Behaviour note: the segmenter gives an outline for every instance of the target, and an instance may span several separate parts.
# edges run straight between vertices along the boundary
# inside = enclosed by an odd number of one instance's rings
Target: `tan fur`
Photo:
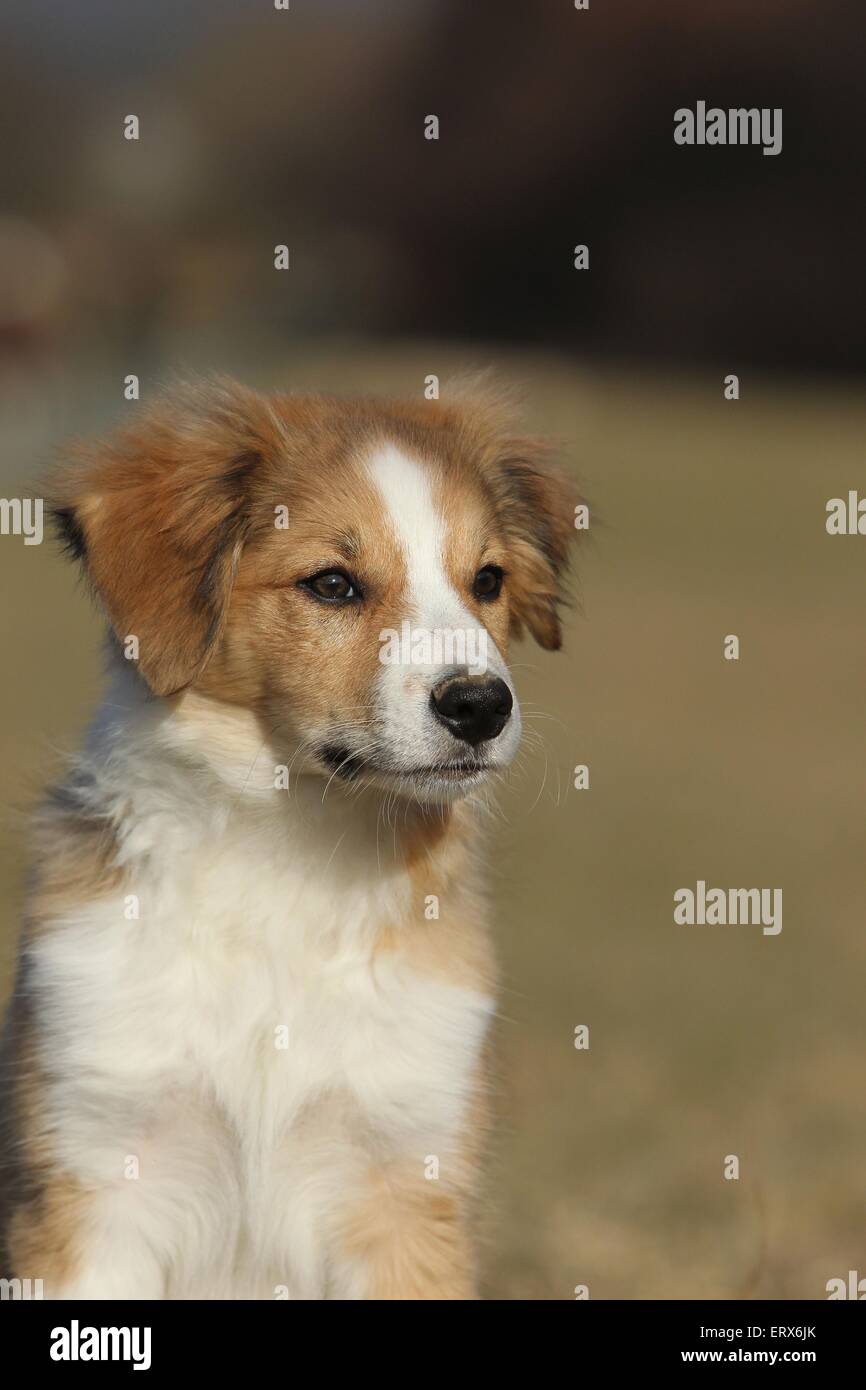
[[[7,1020],[2,1059],[4,1082],[3,1141],[0,1145],[0,1231],[6,1231],[1,1272],[12,1278],[42,1278],[48,1291],[74,1276],[91,1197],[77,1182],[58,1168],[53,1155],[45,1097],[45,1060],[39,1047],[38,1024],[27,989],[26,949],[29,939],[52,930],[53,923],[73,909],[116,890],[123,876],[114,862],[115,847],[110,830],[75,804],[75,793],[62,789],[40,809],[34,820],[34,843],[38,857],[22,941],[22,965]]]
[[[93,901],[117,889],[122,881],[122,872],[115,863],[116,849],[110,829],[84,812],[66,809],[62,806],[48,804],[40,809],[34,821],[33,840],[38,860],[29,904],[28,923],[34,931],[47,929],[53,919],[61,917],[74,906]]]
[[[37,1197],[17,1208],[11,1218],[8,1243],[11,1278],[42,1278],[45,1296],[51,1297],[53,1292],[75,1278],[82,1258],[82,1238],[93,1196],[84,1191],[76,1181],[63,1174],[48,1171],[41,1180]],[[31,1147],[27,1156],[35,1173],[40,1171],[40,1154]]]
[[[342,1245],[349,1258],[359,1260],[369,1272],[369,1298],[373,1300],[469,1300],[477,1298],[475,1256],[467,1231],[465,1200],[463,1193],[443,1191],[439,1181],[427,1181],[421,1176],[375,1170],[370,1171],[366,1192],[347,1221]]]
[[[1,1063],[8,1088],[4,1096],[3,1143],[0,1147],[0,1257],[5,1278],[42,1279],[48,1296],[64,1280],[73,1277],[81,1248],[82,1224],[87,1217],[88,1197],[79,1184],[59,1169],[53,1155],[46,1109],[44,1065],[37,1046],[36,1026],[25,994],[21,990],[12,1001]]]

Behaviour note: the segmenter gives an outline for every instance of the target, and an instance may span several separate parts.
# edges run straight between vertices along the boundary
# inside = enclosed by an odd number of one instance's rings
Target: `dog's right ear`
[[[203,669],[221,633],[239,555],[251,522],[251,501],[256,473],[281,442],[280,426],[266,399],[231,382],[177,389],[137,418],[136,423],[101,445],[75,448],[72,464],[61,471],[49,493],[54,521],[69,553],[81,562],[120,642],[136,637],[139,669],[155,695],[170,695],[190,684]]]

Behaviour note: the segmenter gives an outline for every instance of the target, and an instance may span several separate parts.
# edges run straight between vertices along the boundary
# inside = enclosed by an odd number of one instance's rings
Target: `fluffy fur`
[[[227,382],[174,392],[108,444],[80,450],[54,490],[58,525],[101,602],[110,626],[110,686],[71,775],[50,796],[34,828],[37,859],[7,1037],[0,1276],[43,1280],[46,1296],[60,1298],[470,1298],[476,1295],[472,1215],[487,1112],[486,1056],[496,977],[487,932],[476,787],[511,760],[521,731],[516,701],[502,731],[477,745],[464,745],[431,713],[431,691],[448,672],[431,661],[387,666],[379,660],[382,630],[411,625],[484,630],[491,678],[510,684],[507,641],[525,626],[545,648],[559,645],[557,607],[573,522],[572,491],[534,442],[515,437],[493,406],[263,396]],[[360,587],[353,599],[333,605],[310,591],[309,577],[337,569]],[[493,600],[475,592],[478,572],[492,566],[505,576]]]

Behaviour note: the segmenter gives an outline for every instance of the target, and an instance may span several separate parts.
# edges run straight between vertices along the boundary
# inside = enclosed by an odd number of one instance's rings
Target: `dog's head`
[[[506,662],[509,637],[526,628],[545,649],[559,647],[561,582],[575,525],[572,486],[548,464],[541,443],[512,436],[497,407],[468,400],[454,404],[266,396],[226,383],[176,391],[105,445],[81,450],[55,491],[55,515],[69,548],[81,560],[122,646],[156,696],[169,698],[188,690],[253,711],[277,751],[294,751],[298,769],[441,799],[462,794],[513,757],[520,737],[519,708]]]

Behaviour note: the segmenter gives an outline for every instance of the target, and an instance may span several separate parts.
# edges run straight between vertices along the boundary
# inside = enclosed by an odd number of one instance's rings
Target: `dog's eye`
[[[477,599],[489,601],[495,599],[500,595],[503,579],[503,571],[497,566],[485,566],[476,573],[473,590]]]
[[[347,575],[340,571],[323,571],[301,582],[301,587],[305,588],[319,599],[331,603],[338,604],[347,602],[359,596],[358,589],[354,583]]]

